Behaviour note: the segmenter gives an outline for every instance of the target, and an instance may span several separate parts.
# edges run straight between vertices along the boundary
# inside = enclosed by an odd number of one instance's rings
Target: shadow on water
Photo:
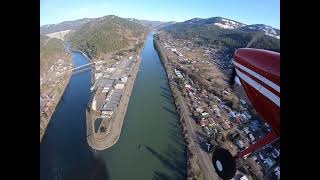
[[[108,172],[107,173],[107,168],[105,163],[103,159],[93,157],[88,163],[86,166],[86,169],[83,169],[76,172],[75,173],[66,175],[64,179],[76,179],[80,180],[81,179],[86,180],[84,179],[95,180],[109,180],[110,178],[110,176]],[[83,173],[84,171],[85,173],[85,174]]]
[[[186,179],[186,162],[184,157],[181,157],[182,153],[178,151],[178,149],[173,146],[168,146],[168,149],[164,152],[158,152],[154,149],[148,146],[145,146],[148,151],[154,156],[161,161],[164,166],[174,172],[174,176],[169,176],[163,173],[158,171],[154,171],[153,179],[175,179],[179,180]]]
[[[153,180],[171,180],[171,177],[170,177],[164,173],[156,171],[156,173],[155,171],[152,179]]]
[[[171,109],[164,106],[162,106],[163,109],[170,113],[175,120],[178,120],[177,112]]]
[[[169,98],[173,99],[173,98],[170,92],[162,91],[161,90],[161,94],[167,96]]]
[[[160,96],[164,97],[166,100],[166,101],[172,104],[174,103],[174,102],[173,98],[168,96],[164,94],[160,94]]]
[[[171,140],[172,139],[178,147],[185,147],[186,145],[184,137],[178,135],[177,132],[172,131],[172,133],[171,131],[169,136]]]
[[[160,89],[168,93],[171,93],[170,89],[167,87],[160,86]]]
[[[167,81],[168,79],[165,73],[165,75],[161,75],[160,73],[160,79],[165,80]]]
[[[106,169],[107,169],[106,165],[104,161],[105,160],[98,158],[100,159],[94,159],[94,161],[92,163],[92,169],[91,173],[92,172],[90,176],[90,179],[95,180],[97,179],[108,180],[110,179],[110,176]]]
[[[186,157],[187,155],[186,142],[182,134],[182,128],[178,119],[177,112],[166,107],[161,107],[173,115],[176,119],[176,120],[169,122],[170,127],[169,130],[170,134],[169,135],[170,139],[174,141],[172,145],[168,145],[166,150],[161,152],[157,151],[157,150],[145,145],[146,149],[154,156],[158,159],[164,164],[166,168],[173,170],[174,174],[175,175],[169,175],[159,171],[154,171],[153,178],[153,180],[167,180],[171,179],[179,180],[186,179],[187,177],[187,164]]]
[[[79,140],[72,142],[73,141],[66,142],[59,142],[60,145],[58,145],[49,152],[44,153],[47,154],[51,154],[51,156],[47,156],[41,155],[40,178],[42,180],[53,179],[70,179],[85,180],[89,179],[100,180],[106,180],[110,179],[109,174],[107,171],[107,167],[103,159],[96,157],[91,150],[87,147],[80,147],[86,144],[81,137]],[[62,146],[62,143],[65,144],[62,149],[57,146]],[[78,149],[73,148],[77,147]]]

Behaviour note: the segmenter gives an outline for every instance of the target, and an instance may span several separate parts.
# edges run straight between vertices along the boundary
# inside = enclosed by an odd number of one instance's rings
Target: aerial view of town
[[[262,19],[258,21],[246,17],[246,8],[239,12],[231,11],[233,7],[238,7],[238,2],[228,7],[222,2],[191,2],[187,4],[178,1],[173,3],[182,10],[173,11],[169,2],[165,1],[153,2],[142,1],[137,4],[124,0],[119,2],[105,3],[98,1],[67,4],[63,11],[59,7],[59,2],[51,1],[41,2],[40,50],[40,179],[117,179],[161,180],[172,179],[205,180],[222,179],[249,180],[280,179],[280,39],[279,16],[263,18],[266,10],[254,10]],[[280,15],[279,0],[267,3],[255,2],[245,7],[251,10],[257,7],[278,9]],[[188,16],[184,15],[190,7],[195,7]],[[225,11],[210,11],[212,9],[226,8]],[[128,9],[136,9],[129,14]]]

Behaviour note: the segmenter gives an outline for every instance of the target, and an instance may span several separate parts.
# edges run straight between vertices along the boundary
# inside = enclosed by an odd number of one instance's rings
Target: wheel
[[[236,173],[236,166],[235,159],[228,150],[221,148],[214,150],[212,157],[212,162],[217,174],[223,179],[230,179],[234,177]]]

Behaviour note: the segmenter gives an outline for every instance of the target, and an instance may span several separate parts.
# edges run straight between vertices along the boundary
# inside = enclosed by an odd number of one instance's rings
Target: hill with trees
[[[151,29],[159,25],[165,23],[161,21],[155,21],[143,20],[132,18],[126,18],[129,20],[133,22],[135,22],[143,25],[149,27],[147,28],[151,28]]]
[[[112,53],[128,48],[132,48],[148,32],[148,28],[138,23],[131,21],[127,19],[118,17],[113,15],[111,15],[98,18],[94,19],[81,26],[81,28],[73,33],[70,37],[71,43],[72,48],[83,51],[91,58],[95,58],[102,54]]]
[[[62,40],[54,38],[50,38],[46,36],[40,35],[40,74],[42,74],[48,70],[58,59],[63,59],[67,57],[69,55],[64,51],[65,45],[64,47],[64,43]]]
[[[251,48],[256,48],[265,49],[273,51],[280,52],[280,40],[272,36],[267,32],[263,29],[261,25],[257,26],[250,26],[246,28],[245,24],[234,21],[228,19],[224,21],[219,17],[213,18],[203,19],[197,18],[189,20],[184,22],[178,23],[162,28],[162,29],[177,38],[189,39],[200,45],[204,45],[223,50],[228,53],[232,53],[238,48],[247,47],[249,44]],[[280,29],[274,32],[278,32],[280,35]]]
[[[42,35],[46,35],[51,33],[60,32],[58,31],[74,30],[78,30],[81,26],[90,21],[94,19],[88,18],[82,18],[84,19],[80,19],[72,21],[65,21],[61,23],[56,24],[52,24],[44,25],[40,27],[40,34]]]

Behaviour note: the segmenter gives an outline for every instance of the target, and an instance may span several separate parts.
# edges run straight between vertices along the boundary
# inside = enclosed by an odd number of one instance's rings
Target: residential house
[[[271,153],[274,158],[275,158],[279,157],[280,153],[280,149],[279,151],[277,148],[275,148],[271,151],[273,152]]]
[[[107,68],[106,71],[107,72],[111,73],[117,68]]]
[[[275,163],[273,160],[268,157],[268,158],[265,159],[263,163],[265,163],[266,164],[268,168],[272,167]]]
[[[240,99],[241,106],[242,105],[244,105],[245,107],[246,103],[243,99]]]
[[[212,129],[206,126],[202,129],[207,133],[205,134],[209,135],[213,134],[213,133]]]
[[[215,100],[219,103],[221,102],[221,99],[216,96],[214,96]]]
[[[224,121],[223,120],[222,127],[226,130],[231,128],[231,127],[228,122]]]
[[[103,93],[107,93],[109,91],[109,87],[102,87],[104,88],[100,91]]]
[[[256,120],[255,120],[251,122],[251,126],[254,131],[257,131],[259,127],[259,122]]]
[[[197,107],[196,110],[197,112],[202,113],[204,112],[203,108],[199,107]]]
[[[245,175],[244,175],[239,179],[242,180],[249,180],[247,176]]]
[[[278,165],[274,170],[275,175],[276,175],[278,180],[280,179],[280,168]]]
[[[209,113],[205,112],[203,112],[202,115],[204,117],[208,117],[209,115]]]
[[[123,89],[124,88],[124,84],[120,83],[118,83],[113,87],[116,89]]]
[[[213,119],[214,118],[208,118],[208,125],[211,126],[215,126],[216,124]]]
[[[248,113],[250,112],[246,111],[242,113],[242,114],[246,120],[249,120],[252,116]]]
[[[101,111],[101,117],[106,118],[111,118],[113,114],[113,111]]]
[[[97,107],[96,109],[97,102],[96,104],[96,99],[93,99],[92,104],[92,110],[96,111]]]
[[[200,122],[200,126],[203,127],[207,126],[208,124],[208,120],[204,119],[201,119]]]
[[[217,107],[213,109],[214,112],[217,117],[220,117],[221,116],[220,111],[218,107]]]
[[[183,79],[183,76],[179,70],[174,69],[175,73],[178,78]]]
[[[171,48],[172,53],[173,52],[177,52],[178,51],[174,48]]]
[[[229,93],[226,89],[225,91],[224,89],[223,94],[227,96],[230,95],[230,91]]]
[[[230,111],[229,116],[233,118],[236,118],[236,113],[234,111]]]
[[[255,141],[255,138],[250,132],[249,137],[252,143]]]
[[[229,109],[229,107],[225,105],[221,105],[221,107],[225,109],[227,112],[231,112],[232,111],[230,107]]]
[[[244,148],[244,144],[242,140],[238,140],[237,139],[236,144],[239,148],[239,149],[243,149]]]
[[[251,133],[251,130],[250,132],[249,127],[245,127],[244,126],[243,131],[247,134]]]
[[[123,83],[126,83],[128,79],[128,77],[126,76],[124,77],[122,77],[121,80]]]
[[[102,77],[103,74],[101,73],[95,73],[94,76],[95,76],[95,80],[100,79],[98,78]]]

